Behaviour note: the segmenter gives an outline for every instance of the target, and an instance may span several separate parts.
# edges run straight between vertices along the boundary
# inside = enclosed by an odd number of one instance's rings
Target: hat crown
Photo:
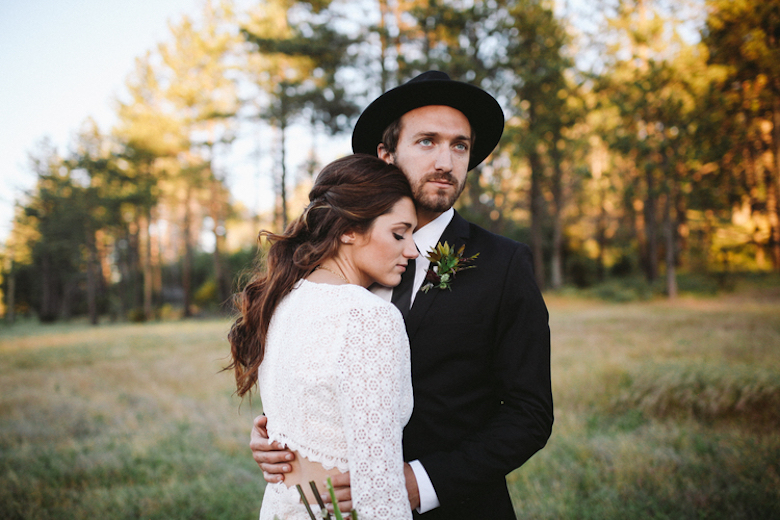
[[[407,82],[409,84],[427,81],[451,81],[451,78],[445,73],[440,71],[430,70],[432,71],[427,71],[415,77]]]

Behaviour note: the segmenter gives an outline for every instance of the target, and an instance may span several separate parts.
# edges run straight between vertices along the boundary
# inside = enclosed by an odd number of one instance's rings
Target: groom
[[[414,412],[403,433],[408,493],[417,518],[438,519],[515,518],[505,478],[547,443],[553,422],[550,376],[550,341],[547,310],[533,277],[531,253],[526,246],[489,232],[463,219],[452,207],[465,186],[467,172],[481,163],[495,148],[503,130],[504,116],[496,100],[483,90],[469,84],[453,81],[443,72],[429,71],[383,94],[367,107],[354,128],[352,142],[355,153],[370,153],[398,166],[411,181],[418,213],[418,227],[413,236],[421,254],[409,276],[412,289],[404,296],[405,279],[396,289],[380,289],[376,292],[397,304],[404,315],[411,346]],[[428,267],[427,252],[445,242],[456,250],[465,245],[463,257],[477,256],[473,268],[460,272],[445,289],[436,287],[421,292]],[[283,472],[288,451],[275,451],[262,438],[266,419],[259,417],[255,422],[250,447],[267,480],[276,481]],[[349,497],[349,488],[339,490],[340,497]]]

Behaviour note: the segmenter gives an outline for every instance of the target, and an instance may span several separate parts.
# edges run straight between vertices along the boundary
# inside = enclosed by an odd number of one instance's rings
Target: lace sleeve
[[[352,499],[361,520],[413,518],[405,485],[402,447],[402,430],[411,413],[412,395],[409,345],[402,318],[395,308],[383,306],[350,310],[344,346],[338,358],[340,404],[348,446]]]

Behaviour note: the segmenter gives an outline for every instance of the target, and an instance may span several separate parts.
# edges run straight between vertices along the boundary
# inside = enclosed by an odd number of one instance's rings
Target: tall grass
[[[615,519],[652,518],[765,519],[780,517],[780,297],[751,294],[706,299],[609,303],[550,296],[556,424],[547,447],[507,478],[519,519]],[[262,477],[248,450],[248,433],[260,405],[244,402],[239,412],[229,373],[218,372],[226,362],[225,321],[189,322],[102,326],[26,324],[0,328],[0,519],[83,519],[108,518],[191,519],[256,519],[262,497]]]
[[[248,434],[254,410],[245,402],[240,415],[232,392],[230,374],[218,372],[224,364],[226,322],[191,322],[164,324],[104,326],[95,329],[84,326],[46,327],[27,325],[0,330],[0,519],[92,519],[99,518],[198,519],[256,518],[262,494],[262,478],[248,450]]]
[[[518,470],[509,475],[510,489],[520,519],[652,519],[656,518],[759,519],[780,518],[780,390],[780,298],[746,298],[736,295],[714,299],[612,304],[576,300],[550,299],[553,344],[553,388],[556,401],[556,423],[548,446]]]

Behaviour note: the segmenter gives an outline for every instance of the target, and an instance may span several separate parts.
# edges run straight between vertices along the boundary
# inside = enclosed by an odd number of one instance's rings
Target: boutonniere
[[[466,245],[462,245],[456,252],[445,240],[445,244],[438,243],[436,247],[428,252],[427,258],[430,262],[430,266],[426,273],[424,283],[420,290],[425,293],[432,288],[447,289],[451,289],[451,285],[457,272],[467,269],[476,267],[473,262],[480,255],[478,253],[470,257],[462,257]]]

